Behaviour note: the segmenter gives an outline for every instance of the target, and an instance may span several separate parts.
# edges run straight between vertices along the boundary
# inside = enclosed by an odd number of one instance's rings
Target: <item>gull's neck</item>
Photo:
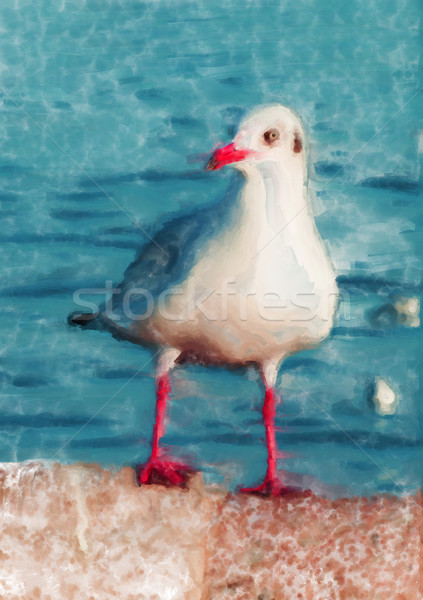
[[[266,243],[273,235],[278,234],[283,239],[293,240],[301,231],[302,235],[314,223],[309,204],[304,178],[304,166],[301,157],[293,157],[292,159],[281,163],[270,161],[262,163],[258,166],[248,165],[243,169],[246,180],[241,197],[241,218],[242,224],[259,243]]]

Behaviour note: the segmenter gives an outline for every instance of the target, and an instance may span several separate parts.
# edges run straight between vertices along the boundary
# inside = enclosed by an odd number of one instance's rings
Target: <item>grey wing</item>
[[[91,315],[74,313],[67,318],[70,324],[84,325],[84,327],[110,329],[112,322],[122,328],[127,328],[134,319],[134,315],[138,317],[145,315],[151,305],[151,300],[155,300],[163,291],[177,285],[183,281],[210,239],[225,227],[232,226],[234,213],[233,209],[240,183],[236,181],[229,188],[223,201],[190,214],[177,217],[167,222],[149,242],[140,249],[136,258],[126,269],[122,280],[116,287],[111,300],[101,306],[98,313]]]

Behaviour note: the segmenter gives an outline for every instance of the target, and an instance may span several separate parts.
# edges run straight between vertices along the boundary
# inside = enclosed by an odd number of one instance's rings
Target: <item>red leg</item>
[[[166,407],[171,389],[169,376],[167,373],[158,377],[156,383],[156,414],[153,434],[151,455],[147,462],[142,465],[137,466],[137,478],[139,485],[161,484],[166,486],[173,485],[184,487],[190,476],[194,473],[194,469],[182,463],[171,460],[163,456],[163,452],[159,445],[160,438],[165,434],[165,425]]]
[[[263,408],[263,417],[266,433],[266,442],[268,454],[266,475],[262,484],[258,486],[249,488],[241,488],[241,492],[270,496],[277,496],[298,491],[283,484],[277,476],[277,459],[278,453],[276,441],[275,430],[276,402],[276,395],[273,388],[267,386],[266,390]]]
[[[159,441],[165,432],[165,425],[166,407],[171,390],[169,374],[165,374],[157,378],[156,387],[156,410],[155,423],[153,431],[152,450],[151,458],[158,458],[160,453],[159,446]]]

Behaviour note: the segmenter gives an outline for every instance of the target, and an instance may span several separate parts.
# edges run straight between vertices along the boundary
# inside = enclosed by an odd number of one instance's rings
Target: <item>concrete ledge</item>
[[[194,477],[188,490],[170,489],[158,486],[137,487],[132,469],[125,468],[117,472],[106,471],[95,465],[44,465],[40,463],[0,464],[0,598],[6,600],[25,599],[80,600],[250,600],[417,600],[423,597],[422,572],[422,546],[423,516],[421,495],[399,498],[385,496],[372,499],[352,498],[332,500],[310,495],[271,499],[229,494],[204,487],[200,475]]]

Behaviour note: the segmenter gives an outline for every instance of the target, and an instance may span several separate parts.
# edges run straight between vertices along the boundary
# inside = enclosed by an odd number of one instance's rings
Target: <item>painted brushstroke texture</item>
[[[418,549],[423,516],[420,495],[401,498],[390,497],[326,499],[310,494],[264,500],[243,495],[229,495],[218,490],[205,488],[198,475],[188,491],[157,486],[138,488],[134,472],[128,467],[116,472],[103,470],[95,465],[50,465],[47,469],[40,463],[0,465],[1,493],[0,497],[1,523],[0,597],[10,600],[51,597],[52,591],[63,600],[72,600],[78,595],[95,600],[126,598],[141,600],[196,600],[212,597],[218,600],[251,598],[289,600],[296,598],[347,600],[419,600],[422,591]]]
[[[0,47],[2,102],[0,148],[1,198],[1,345],[0,458],[7,461],[52,456],[76,435],[57,456],[64,461],[80,460],[123,465],[146,460],[154,412],[151,364],[136,373],[151,358],[147,351],[94,332],[68,332],[64,317],[73,309],[72,294],[76,288],[102,287],[105,280],[117,281],[147,238],[108,196],[118,202],[152,236],[174,215],[201,209],[222,199],[233,178],[222,171],[217,177],[195,172],[203,163],[187,163],[186,157],[207,153],[232,138],[243,116],[256,105],[279,101],[296,109],[310,128],[317,224],[330,252],[344,297],[332,337],[320,348],[287,360],[278,384],[286,402],[277,417],[279,446],[293,455],[287,460],[289,471],[311,474],[327,484],[340,483],[350,492],[400,491],[395,481],[409,491],[421,486],[422,438],[418,356],[422,341],[421,330],[391,319],[373,320],[374,311],[405,296],[420,297],[422,258],[418,147],[419,97],[399,112],[421,86],[418,73],[420,3],[391,0],[383,4],[355,0],[336,12],[331,2],[301,2],[289,9],[280,3],[183,3],[183,9],[160,2],[18,3],[0,8]],[[263,428],[258,415],[262,399],[256,376],[187,367],[174,377],[171,421],[165,443],[188,450],[214,480],[223,478],[231,485],[256,481],[264,468]],[[396,415],[379,418],[367,401],[375,377],[389,378],[400,392]],[[79,434],[80,428],[117,392],[116,398]],[[383,468],[383,472],[354,444],[353,439]],[[347,438],[330,417],[352,436]]]

